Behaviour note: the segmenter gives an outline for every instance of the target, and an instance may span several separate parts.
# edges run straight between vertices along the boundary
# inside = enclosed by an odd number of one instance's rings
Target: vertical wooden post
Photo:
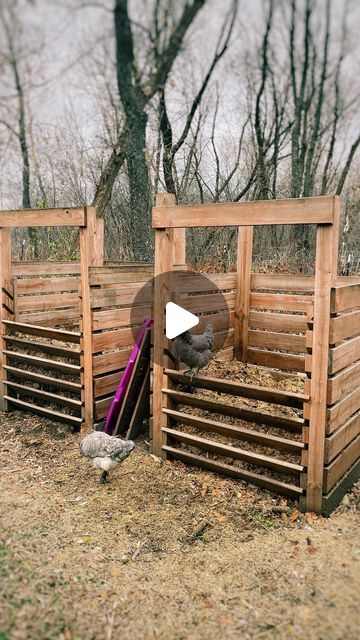
[[[251,286],[251,273],[253,240],[253,226],[238,227],[237,262],[236,293],[235,314],[234,349],[234,357],[243,362],[247,362],[248,338]]]
[[[6,359],[4,352],[6,345],[4,339],[5,329],[3,322],[8,316],[3,304],[3,295],[2,293],[5,282],[10,282],[11,278],[11,229],[7,228],[0,228],[0,411],[7,411],[7,403],[4,397],[5,393],[5,388],[4,381],[6,376],[4,367],[6,364]]]
[[[310,387],[311,393],[308,442],[308,461],[306,487],[306,498],[305,502],[306,510],[321,513],[324,463],[325,430],[329,343],[330,313],[330,288],[335,275],[333,271],[337,262],[336,252],[337,254],[338,222],[335,218],[334,225],[318,225],[316,235],[316,252],[315,277],[313,339],[311,365],[311,380]]]
[[[92,355],[92,318],[90,300],[89,267],[92,263],[96,265],[96,211],[95,207],[88,207],[86,213],[87,226],[80,228],[80,267],[81,287],[80,291],[81,301],[81,316],[82,346],[83,353],[82,360],[83,370],[82,377],[84,387],[83,396],[84,405],[83,412],[84,425],[89,427],[93,426],[94,420],[93,395],[93,378]]]
[[[173,254],[173,241],[174,235],[172,229],[163,228],[165,229],[156,229],[155,234],[155,270],[154,293],[154,309],[153,314],[154,322],[153,333],[154,337],[153,356],[153,406],[152,449],[154,454],[160,457],[166,457],[162,449],[163,441],[162,427],[166,425],[165,417],[162,412],[163,407],[166,403],[162,389],[166,387],[168,383],[168,378],[164,374],[164,361],[163,363],[165,320],[165,307],[167,302],[171,301],[172,291],[172,276],[174,255]]]
[[[186,229],[182,228],[177,228],[173,230],[173,245],[174,257],[173,261],[174,265],[186,265]],[[156,207],[165,206],[176,206],[175,195],[170,193],[156,193]]]

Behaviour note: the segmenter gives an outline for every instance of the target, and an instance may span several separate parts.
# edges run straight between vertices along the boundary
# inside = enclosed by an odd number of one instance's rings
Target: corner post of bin
[[[243,362],[247,362],[249,321],[251,288],[251,273],[253,246],[253,226],[238,226],[237,259],[236,289],[235,302],[234,358]]]
[[[313,331],[311,366],[309,427],[305,506],[306,510],[321,513],[322,505],[326,419],[326,407],[328,372],[330,316],[330,304],[331,286],[336,282],[338,254],[340,199],[338,196],[333,196],[333,224],[318,224],[316,234],[316,252]]]
[[[168,379],[164,372],[164,348],[166,343],[165,332],[165,307],[172,297],[173,280],[172,275],[174,264],[174,229],[166,227],[160,228],[155,228],[154,300],[153,305],[154,335],[153,354],[153,418],[152,441],[152,452],[159,457],[166,457],[163,449],[164,439],[162,428],[166,421],[162,410],[166,403],[166,399],[163,390],[168,385]],[[156,198],[156,207],[175,206],[174,198],[169,194],[158,194]]]
[[[4,320],[8,319],[8,312],[3,302],[4,293],[11,279],[11,228],[2,227],[0,230],[0,291],[1,295],[0,306],[0,411],[7,411],[7,402],[4,396],[6,395],[6,389],[5,385],[6,373],[5,367],[6,363],[6,356],[4,352],[6,349],[6,343],[4,337],[6,331],[5,329]]]

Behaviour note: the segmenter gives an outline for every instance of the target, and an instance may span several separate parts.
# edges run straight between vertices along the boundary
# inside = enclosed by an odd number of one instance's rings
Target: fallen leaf
[[[308,546],[307,549],[308,553],[313,554],[317,552],[319,550],[316,547],[312,546]]]
[[[213,511],[212,514],[217,520],[221,523],[227,522],[228,518],[224,515],[219,513],[220,512]]]
[[[300,516],[300,515],[299,511],[294,510],[288,517],[288,521],[293,522],[297,520]]]

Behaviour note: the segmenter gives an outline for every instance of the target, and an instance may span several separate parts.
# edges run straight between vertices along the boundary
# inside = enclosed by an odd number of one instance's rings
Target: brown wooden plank
[[[260,289],[276,291],[276,290],[293,292],[302,291],[314,291],[314,276],[302,276],[291,274],[274,274],[252,273],[251,276],[251,286],[252,290]]]
[[[55,327],[58,325],[70,325],[72,326],[78,324],[80,317],[78,307],[73,309],[60,310],[56,309],[52,311],[32,313],[19,313],[18,315],[21,322],[27,324],[37,324],[37,326],[45,325],[47,327]]]
[[[75,277],[47,277],[47,262],[44,266],[44,276],[40,278],[17,278],[17,289],[18,295],[30,295],[42,293],[59,293],[73,291],[78,291],[79,287],[79,279]]]
[[[174,289],[179,293],[199,293],[209,291],[227,290],[236,288],[236,273],[214,273],[198,274],[189,271],[187,274],[182,273],[178,274],[174,271]]]
[[[332,374],[336,373],[351,364],[360,359],[360,336],[359,336],[343,342],[329,351],[329,373]]]
[[[235,203],[226,203],[154,207],[152,215],[152,228],[180,228],[218,226],[240,226],[286,224],[303,224],[332,223],[334,218],[333,209],[333,196],[319,196],[315,198],[308,198],[258,201]]]
[[[293,418],[288,416],[268,414],[257,411],[231,405],[222,402],[209,400],[187,393],[180,392],[169,389],[163,389],[163,392],[170,397],[172,401],[178,404],[182,404],[205,410],[211,412],[234,417],[245,421],[274,426],[296,432],[301,432],[304,421],[298,418]]]
[[[322,512],[324,516],[329,516],[340,503],[346,492],[350,490],[353,485],[360,477],[360,459],[358,459],[343,476],[340,481],[336,484],[330,492],[323,497],[322,506]]]
[[[83,401],[74,399],[68,397],[53,393],[48,392],[26,385],[16,383],[12,381],[6,380],[5,383],[9,394],[9,389],[21,395],[30,396],[34,398],[38,398],[48,402],[52,404],[57,404],[63,406],[67,406],[76,409],[80,409],[83,405]]]
[[[200,314],[200,313],[220,311],[232,308],[233,309],[235,305],[235,292],[227,292],[229,293],[218,294],[209,294],[189,296],[180,296],[178,304],[192,313]]]
[[[7,345],[11,344],[26,350],[33,350],[51,354],[55,356],[64,357],[73,360],[80,361],[81,352],[73,349],[58,346],[51,344],[40,342],[35,341],[24,338],[16,337],[7,335],[4,339]]]
[[[145,376],[132,414],[128,431],[126,435],[126,439],[133,440],[137,438],[140,434],[142,425],[145,419],[149,418],[150,414],[150,369],[148,369],[146,376]]]
[[[19,277],[24,276],[28,277],[31,276],[40,276],[80,274],[80,263],[77,261],[58,261],[54,262],[45,260],[47,261],[16,261],[12,262],[12,268],[11,272],[13,276]]]
[[[252,347],[256,347],[270,349],[278,349],[300,353],[305,351],[305,336],[285,333],[279,333],[268,331],[249,330],[249,345]]]
[[[7,363],[6,352],[5,354],[6,345],[3,338],[6,331],[6,326],[4,322],[12,316],[1,300],[0,307],[0,411],[7,411],[7,404],[4,383],[6,379],[6,371],[4,367]],[[0,292],[6,287],[6,283],[10,281],[11,277],[11,233],[9,229],[0,228]]]
[[[288,313],[275,313],[260,311],[250,311],[250,319],[249,326],[254,329],[261,329],[285,331],[289,331],[299,333],[304,333],[307,329],[307,324],[306,317],[301,315],[296,315]]]
[[[302,408],[304,402],[308,401],[309,397],[303,394],[299,393],[280,391],[266,387],[260,387],[253,385],[240,382],[219,379],[197,375],[192,381],[192,386],[212,390],[221,393],[227,393],[233,395],[254,399],[265,402],[294,407]],[[175,381],[189,384],[189,376],[184,375],[180,372],[166,368],[165,374]]]
[[[282,294],[274,293],[257,293],[251,292],[250,305],[252,309],[261,309],[281,311],[299,312],[306,313],[309,304],[312,302],[313,296],[307,295]]]
[[[134,328],[128,328],[110,331],[106,331],[99,333],[93,333],[93,353],[97,353],[108,350],[120,348],[133,345],[140,333],[141,327]]]
[[[164,446],[165,450],[170,457],[184,462],[194,466],[199,466],[208,470],[235,478],[243,480],[279,494],[295,498],[299,498],[303,493],[303,489],[294,485],[287,484],[274,479],[267,476],[244,470],[240,467],[235,466],[222,463],[172,447]]]
[[[120,306],[127,307],[131,306],[136,300],[136,304],[151,304],[153,298],[152,287],[152,282],[147,283],[137,290],[132,287],[119,289],[91,289],[91,308],[100,308]]]
[[[360,456],[360,434],[328,465],[325,466],[324,471],[324,492],[327,493],[336,484],[352,465]]]
[[[64,373],[78,375],[81,370],[81,366],[61,362],[47,359],[44,359],[37,356],[32,356],[19,353],[14,351],[4,350],[4,354],[8,357],[8,360],[14,361],[23,362],[32,366],[42,368],[58,370]]]
[[[86,215],[83,207],[74,207],[70,208],[34,209],[0,211],[0,227],[4,228],[27,227],[37,227],[41,226],[46,227],[58,227],[62,226],[71,227],[82,227],[86,225]]]
[[[359,283],[342,286],[333,287],[331,290],[331,313],[337,313],[345,311],[349,311],[360,307],[360,281]]]
[[[98,330],[113,329],[119,327],[124,327],[130,325],[130,323],[141,324],[152,314],[152,307],[147,305],[131,308],[102,311],[93,311],[93,329]]]
[[[6,367],[5,367],[9,376],[14,377],[27,381],[27,380],[36,382],[42,385],[65,390],[70,392],[76,394],[80,395],[82,390],[82,385],[79,383],[72,382],[65,380],[44,375],[30,371],[21,369],[7,365]]]
[[[62,293],[28,296],[23,296],[18,299],[17,304],[19,312],[43,311],[53,309],[63,309],[67,307],[73,307],[79,304],[79,293],[74,293],[62,292]]]
[[[358,361],[344,369],[332,377],[328,379],[327,402],[330,405],[335,403],[360,385],[360,361]]]
[[[97,398],[111,394],[113,394],[116,390],[124,372],[124,368],[120,370],[110,374],[106,374],[99,377],[94,377],[94,397]]]
[[[169,409],[163,409],[163,411],[169,418],[171,422],[175,421],[176,423],[195,427],[203,431],[208,431],[245,441],[282,451],[298,454],[300,455],[305,446],[302,442],[265,433],[252,429],[248,429],[238,424],[229,424]]]
[[[97,399],[94,402],[94,417],[95,421],[99,421],[106,417],[107,412],[109,408],[113,398],[113,396],[110,396],[105,398]]]
[[[360,411],[352,416],[338,429],[330,436],[325,439],[325,463],[329,463],[360,433]]]
[[[38,414],[56,422],[63,422],[67,424],[72,424],[76,426],[81,426],[82,422],[83,422],[82,418],[65,413],[61,413],[48,408],[41,407],[25,401],[7,395],[6,399],[8,403],[17,407],[26,412],[26,411]]]
[[[163,431],[173,439],[179,442],[214,453],[217,455],[241,460],[253,465],[269,468],[281,473],[292,475],[298,475],[304,470],[302,465],[290,463],[268,456],[252,452],[232,446],[210,440],[191,434],[164,427]]]
[[[68,331],[61,329],[51,329],[44,327],[16,322],[8,321],[4,321],[8,331],[14,331],[17,333],[28,335],[33,335],[46,338],[54,339],[75,344],[80,344],[81,333]]]
[[[252,348],[249,348],[248,353],[248,361],[249,363],[272,368],[284,369],[290,371],[305,372],[305,357],[301,355],[289,354]]]
[[[133,346],[129,347],[120,351],[115,351],[103,354],[93,356],[93,375],[96,376],[106,373],[113,372],[122,368],[127,365],[128,360],[131,354]]]
[[[326,432],[330,434],[348,419],[355,412],[360,409],[360,388],[356,388],[347,396],[331,407],[327,408],[326,415],[327,426],[326,427]]]
[[[360,309],[359,311],[355,311],[339,316],[330,318],[330,325],[329,344],[335,344],[345,339],[350,338],[356,336],[360,333]]]
[[[253,227],[238,227],[237,255],[237,267],[236,288],[235,313],[234,357],[243,362],[247,362],[248,338],[249,321],[251,286],[251,271],[253,243]]]
[[[102,285],[104,287],[108,286],[112,288],[120,287],[125,285],[135,287],[141,283],[147,283],[153,274],[153,267],[148,270],[145,264],[143,272],[135,271],[126,271],[116,268],[111,268],[110,270],[106,267],[101,268],[101,270],[92,268],[90,272],[90,287]]]

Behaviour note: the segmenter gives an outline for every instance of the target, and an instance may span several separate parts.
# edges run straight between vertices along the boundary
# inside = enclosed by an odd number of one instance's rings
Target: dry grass
[[[273,513],[274,505],[286,506],[286,502],[259,489],[176,463],[163,463],[149,454],[146,442],[141,441],[120,470],[114,472],[109,485],[98,485],[95,470],[78,454],[78,435],[69,433],[66,427],[15,412],[2,417],[0,457],[3,474],[1,497],[1,640],[44,640],[55,638],[66,640],[157,639],[167,640],[300,638],[336,640],[358,638],[359,618],[357,600],[360,583],[358,538],[360,486],[352,492],[331,520],[300,515],[292,504],[288,514]]]

